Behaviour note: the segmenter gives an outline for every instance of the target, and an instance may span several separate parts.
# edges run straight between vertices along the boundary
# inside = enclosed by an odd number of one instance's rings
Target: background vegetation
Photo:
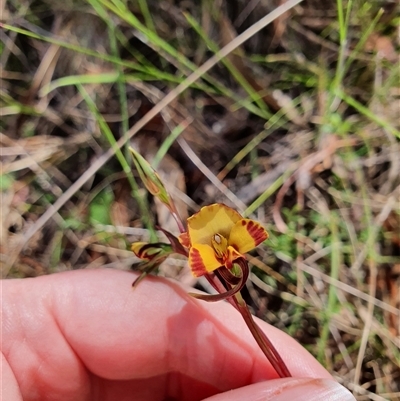
[[[137,260],[128,249],[130,242],[155,238],[154,224],[177,232],[164,207],[149,197],[138,182],[125,143],[137,148],[158,169],[177,202],[182,217],[186,217],[207,203],[222,202],[266,224],[271,238],[251,256],[252,272],[246,297],[255,314],[287,332],[309,349],[334,376],[361,400],[400,400],[400,189],[400,158],[399,11],[397,1],[305,0],[258,32],[256,23],[279,5],[289,5],[292,1],[250,1],[98,0],[80,1],[12,0],[1,3],[2,23],[0,48],[1,78],[1,179],[0,250],[3,277],[28,277],[74,269],[103,267],[129,269]],[[193,280],[183,259],[165,262],[159,273],[207,290],[205,282]],[[208,60],[230,45],[225,57],[209,70]]]

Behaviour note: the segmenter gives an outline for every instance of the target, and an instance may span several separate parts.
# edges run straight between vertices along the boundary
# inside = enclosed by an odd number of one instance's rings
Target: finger
[[[327,379],[291,378],[289,379],[278,379],[260,383],[254,384],[208,398],[204,401],[272,401],[314,401],[327,400],[356,401],[351,393],[337,382]]]
[[[61,380],[71,393],[79,391],[89,391],[90,379],[87,369],[94,374],[110,380],[134,380],[165,376],[172,373],[196,380],[212,389],[209,394],[276,377],[275,373],[261,352],[238,313],[227,303],[210,304],[192,299],[178,284],[161,279],[147,278],[133,291],[131,286],[134,276],[127,272],[100,269],[70,272],[27,280],[4,282],[3,300],[8,300],[13,293],[18,302],[10,308],[3,302],[6,325],[3,339],[9,337],[11,343],[19,342],[17,347],[4,347],[11,365],[23,370],[20,383],[26,388],[42,386],[48,390],[49,386],[59,387]],[[263,328],[280,353],[294,376],[303,377],[331,377],[295,340],[270,326],[263,323]]]
[[[74,295],[57,312],[60,327],[73,347],[92,370],[99,374],[108,375],[113,374],[111,378],[138,377],[161,374],[170,371],[173,366],[186,373],[195,377],[209,376],[219,380],[217,373],[222,372],[224,377],[232,375],[236,379],[244,371],[251,372],[255,379],[267,379],[277,376],[265,359],[239,314],[227,303],[210,304],[195,300],[188,296],[186,291],[173,282],[150,277],[133,291],[130,286],[133,275],[120,271],[98,270],[84,272],[89,276],[87,281],[91,283],[90,287],[80,279],[63,284],[66,292]],[[280,331],[268,325],[262,325],[289,366],[294,376],[330,377],[322,367],[294,340]],[[214,364],[216,359],[231,361],[241,373],[235,375],[231,366],[224,366],[221,362]],[[114,357],[112,362],[108,361],[111,352]],[[104,363],[104,357],[108,363]]]

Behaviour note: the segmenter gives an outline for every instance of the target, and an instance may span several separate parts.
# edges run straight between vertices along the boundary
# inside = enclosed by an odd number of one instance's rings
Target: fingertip
[[[244,400],[251,401],[307,401],[355,401],[354,396],[345,388],[333,380],[325,379],[295,378],[279,379],[254,384],[227,392],[208,398],[203,401],[240,401]]]

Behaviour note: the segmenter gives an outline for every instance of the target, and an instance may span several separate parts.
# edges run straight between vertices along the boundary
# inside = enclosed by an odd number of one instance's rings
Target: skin
[[[110,400],[167,401],[280,400],[354,400],[350,393],[335,382],[327,371],[303,348],[292,338],[263,322],[258,323],[278,349],[294,378],[279,379],[251,336],[239,313],[227,302],[209,303],[194,299],[187,294],[188,289],[166,279],[150,277],[142,281],[135,290],[130,287],[136,275],[125,271],[98,269],[67,272],[30,279],[2,281],[2,399],[12,401],[25,400],[57,401]]]

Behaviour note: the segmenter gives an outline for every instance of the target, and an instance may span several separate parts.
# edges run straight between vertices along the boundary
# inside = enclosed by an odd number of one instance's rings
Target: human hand
[[[266,400],[354,400],[350,393],[334,381],[327,371],[297,342],[279,330],[260,321],[260,327],[265,331],[288,366],[293,378],[279,379],[252,337],[238,312],[229,304],[221,302],[211,304],[191,298],[179,284],[161,278],[147,277],[132,291],[131,284],[135,276],[130,272],[102,269],[73,271],[30,279],[2,281],[2,394],[4,400],[79,401],[95,400],[108,401],[207,400],[211,401]]]

